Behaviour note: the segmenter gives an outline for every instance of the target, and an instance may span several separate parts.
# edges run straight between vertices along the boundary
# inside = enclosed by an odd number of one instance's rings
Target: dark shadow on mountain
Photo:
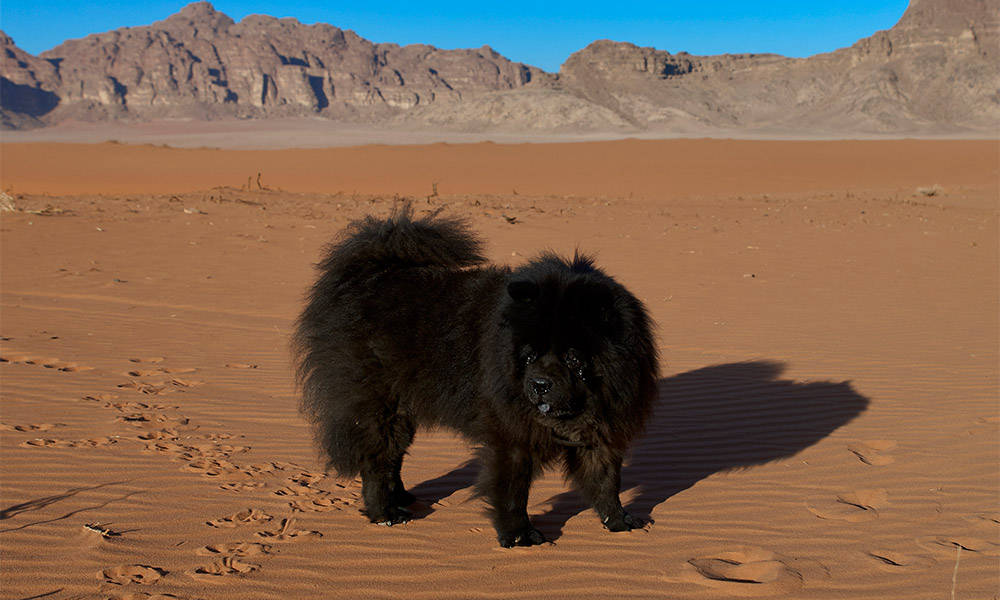
[[[790,457],[821,440],[865,411],[870,401],[855,391],[849,382],[801,382],[779,379],[786,367],[784,363],[763,360],[711,366],[660,380],[658,402],[645,434],[637,440],[622,474],[622,491],[637,490],[626,510],[648,521],[655,507],[714,473],[742,469]],[[532,520],[550,540],[558,539],[566,522],[589,507],[576,492],[570,491],[550,498],[551,509]]]
[[[15,83],[4,77],[0,77],[0,108],[7,111],[23,114],[32,117],[40,117],[52,111],[59,104],[59,98],[55,93],[34,87]]]
[[[329,106],[329,101],[323,88],[323,78],[318,76],[309,76],[308,79],[309,84],[316,98],[317,103],[316,108],[317,111],[321,111]]]

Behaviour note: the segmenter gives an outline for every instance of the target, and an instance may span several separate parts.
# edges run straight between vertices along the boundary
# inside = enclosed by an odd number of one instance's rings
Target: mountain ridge
[[[444,50],[430,46],[375,43],[329,24],[304,25],[295,19],[252,14],[238,22],[201,1],[149,26],[123,28],[70,40],[35,57],[17,47],[13,40],[0,31],[0,124],[8,130],[44,126],[67,120],[120,121],[185,118],[209,120],[319,117],[353,124],[476,132],[661,132],[665,134],[698,134],[712,131],[937,134],[995,130],[1000,120],[1000,75],[997,68],[1000,0],[913,0],[897,24],[844,48],[806,58],[791,58],[773,54],[690,55],[601,39],[570,55],[556,74],[508,59],[491,48]]]

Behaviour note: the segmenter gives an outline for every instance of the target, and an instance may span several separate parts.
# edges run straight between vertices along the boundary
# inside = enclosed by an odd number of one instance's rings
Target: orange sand
[[[1000,551],[998,397],[998,144],[978,141],[763,142],[678,140],[541,145],[447,145],[246,152],[122,146],[7,144],[2,147],[2,182],[17,210],[2,213],[0,477],[0,590],[9,598],[611,598],[996,598]],[[358,512],[358,483],[325,477],[295,406],[287,337],[321,246],[352,217],[390,211],[394,194],[417,196],[416,206],[468,216],[496,261],[516,263],[540,249],[588,250],[647,303],[657,323],[664,375],[657,414],[625,470],[623,499],[633,512],[656,521],[644,531],[612,535],[553,472],[534,486],[528,511],[554,545],[502,551],[470,488],[475,472],[467,446],[450,432],[422,432],[404,468],[403,479],[420,499],[417,521],[393,529],[369,525]],[[285,191],[239,191],[260,170],[263,185]]]
[[[22,193],[75,194],[86,193],[123,194],[166,194],[224,186],[243,187],[260,172],[264,186],[294,192],[428,195],[436,182],[439,194],[505,194],[663,197],[683,195],[740,194],[900,188],[923,185],[996,185],[1000,150],[996,141],[752,141],[700,139],[696,140],[634,140],[565,144],[437,144],[426,146],[366,146],[350,148],[245,151],[132,146],[110,143],[96,145],[23,143],[0,145],[3,185]]]

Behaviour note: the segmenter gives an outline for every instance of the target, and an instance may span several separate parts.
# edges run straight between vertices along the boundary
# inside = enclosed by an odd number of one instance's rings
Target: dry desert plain
[[[447,144],[260,151],[189,149],[113,144],[3,144],[1,413],[0,594],[5,598],[192,598],[215,599],[344,598],[825,598],[997,599],[1000,532],[998,505],[998,143],[994,140],[802,141],[626,140],[571,144]],[[321,247],[352,218],[387,213],[400,198],[412,198],[418,212],[441,209],[470,219],[496,262],[517,264],[540,250],[586,250],[645,301],[656,321],[663,374],[656,413],[624,471],[623,500],[633,513],[653,521],[645,530],[611,534],[554,472],[534,486],[528,512],[554,545],[502,550],[470,487],[477,471],[466,443],[446,430],[419,433],[402,475],[419,500],[413,522],[390,529],[369,524],[359,512],[359,483],[325,475],[297,409],[287,340]]]

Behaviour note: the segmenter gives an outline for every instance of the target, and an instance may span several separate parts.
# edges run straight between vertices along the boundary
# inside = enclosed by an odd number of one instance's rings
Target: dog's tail
[[[432,214],[415,220],[411,205],[407,204],[395,210],[389,218],[381,219],[370,216],[349,225],[340,241],[328,247],[324,258],[319,265],[322,278],[331,277],[340,282],[356,277],[398,268],[425,267],[463,268],[485,262],[481,243],[460,219],[443,217]]]

